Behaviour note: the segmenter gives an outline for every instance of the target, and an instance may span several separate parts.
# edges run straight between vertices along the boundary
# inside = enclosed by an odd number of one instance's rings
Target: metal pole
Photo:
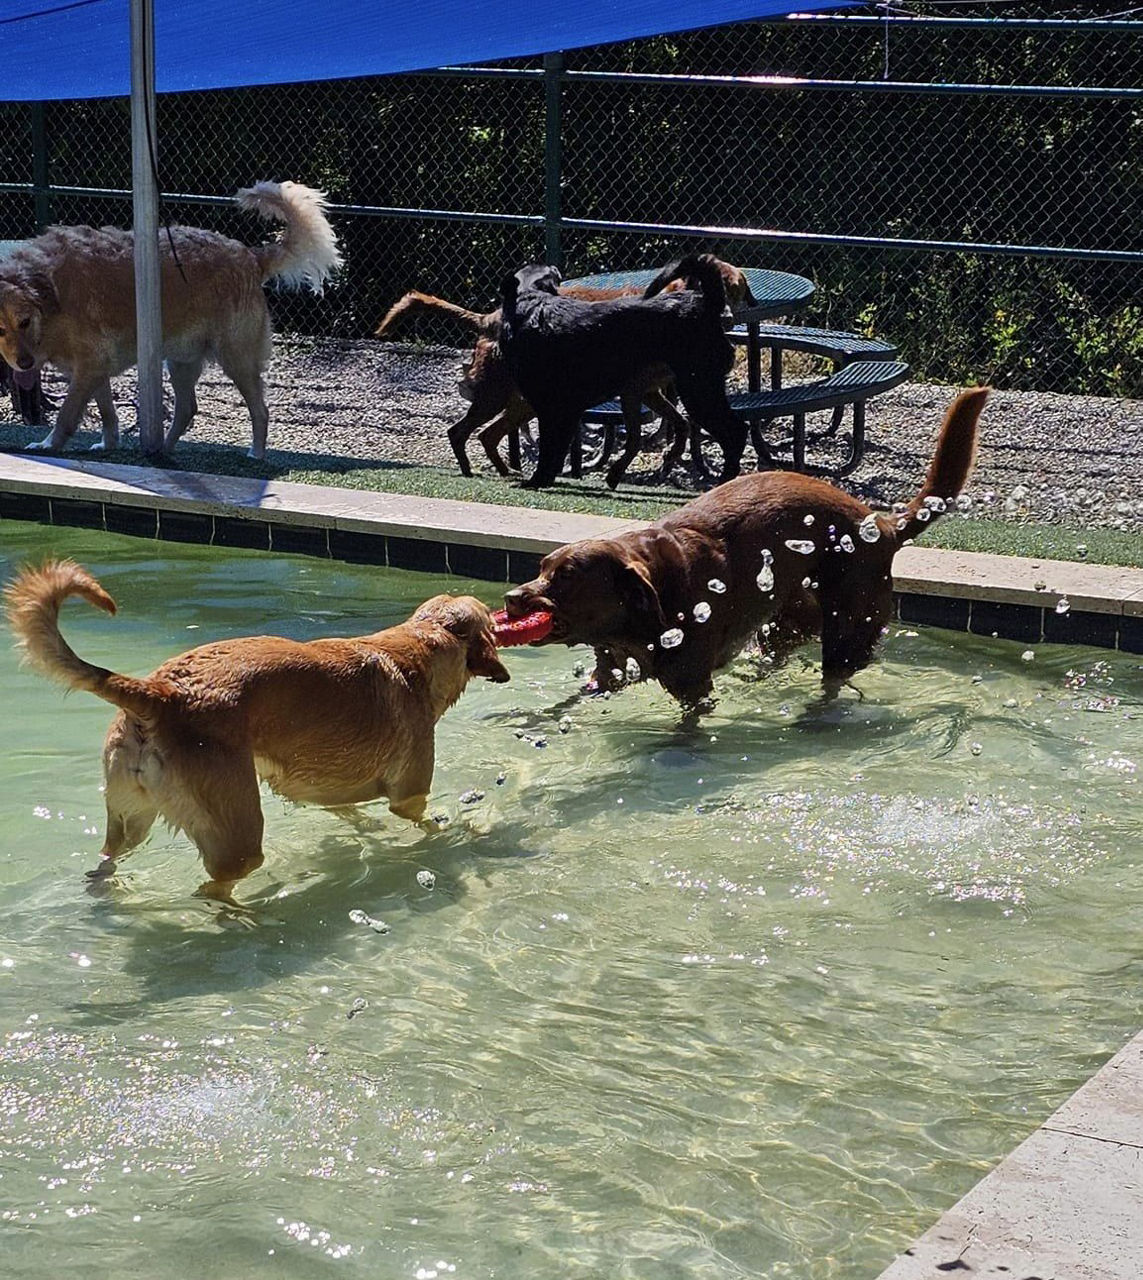
[[[543,60],[545,92],[545,214],[545,260],[549,264],[562,269],[562,194],[561,189],[562,173],[562,111],[561,92],[565,60],[562,52],[546,53]]]
[[[156,135],[153,0],[130,0],[132,177],[137,336],[137,416],[141,451],[147,456],[162,453],[163,437],[161,287],[158,229],[158,193],[155,172],[155,141]]]
[[[37,232],[42,231],[52,220],[50,189],[50,176],[45,103],[38,102],[31,104],[31,117],[33,152],[33,185],[34,213]]]

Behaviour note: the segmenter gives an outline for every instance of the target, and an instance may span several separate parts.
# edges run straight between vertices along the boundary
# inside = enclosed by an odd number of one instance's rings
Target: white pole
[[[130,0],[131,64],[131,118],[134,249],[136,296],[138,389],[138,420],[140,447],[145,456],[162,453],[163,431],[161,308],[158,201],[154,157],[156,137],[153,0]]]

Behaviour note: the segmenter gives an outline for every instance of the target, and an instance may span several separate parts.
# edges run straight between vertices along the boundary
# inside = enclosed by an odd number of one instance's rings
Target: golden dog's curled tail
[[[153,709],[154,698],[147,681],[119,675],[87,662],[74,653],[60,633],[58,621],[61,604],[70,596],[80,596],[96,607],[113,615],[116,611],[115,602],[92,575],[72,560],[48,562],[37,568],[26,568],[4,591],[4,603],[9,624],[30,663],[48,677],[71,688],[86,690],[143,718]]]
[[[236,200],[240,207],[254,212],[265,219],[285,223],[281,239],[251,249],[262,265],[263,281],[274,279],[287,289],[307,287],[320,294],[329,277],[342,263],[337,237],[325,213],[327,201],[324,193],[295,182],[260,182],[237,193]]]
[[[953,401],[946,412],[926,478],[919,492],[902,514],[892,519],[882,518],[883,527],[891,524],[898,543],[915,538],[957,498],[971,474],[976,455],[979,419],[991,389],[982,386],[963,390]]]

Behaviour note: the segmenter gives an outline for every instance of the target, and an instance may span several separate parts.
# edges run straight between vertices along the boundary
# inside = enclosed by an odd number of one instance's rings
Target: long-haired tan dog
[[[236,385],[251,415],[253,458],[264,456],[268,422],[263,374],[271,353],[271,325],[262,285],[272,279],[288,289],[307,286],[318,292],[341,261],[335,234],[325,214],[324,194],[294,182],[263,182],[237,193],[237,204],[265,218],[285,223],[280,239],[252,247],[207,230],[178,226],[160,235],[163,352],[175,397],[173,420],[164,442],[169,451],[191,423],[197,408],[195,387],[206,361],[216,361]],[[50,362],[67,375],[70,386],[51,433],[34,448],[65,449],[87,406],[94,399],[102,421],[102,448],[117,447],[120,432],[109,379],[135,364],[137,335],[132,233],[112,228],[57,225],[25,245],[0,264],[0,354],[14,370],[31,372]]]
[[[391,812],[415,822],[423,820],[434,767],[434,726],[475,675],[502,683],[510,677],[497,655],[490,611],[473,597],[437,596],[420,606],[407,622],[371,635],[301,642],[267,635],[206,644],[175,657],[142,679],[121,675],[86,662],[74,653],[59,632],[58,615],[63,600],[74,595],[111,614],[116,604],[91,574],[72,561],[56,561],[24,570],[4,591],[8,620],[29,660],[46,676],[69,687],[86,690],[120,708],[104,743],[107,831],[98,875],[113,872],[116,859],[142,843],[158,816],[190,837],[198,848],[210,878],[198,893],[229,902],[234,883],[263,864],[259,777],[287,799],[332,807],[349,806],[387,796]]]

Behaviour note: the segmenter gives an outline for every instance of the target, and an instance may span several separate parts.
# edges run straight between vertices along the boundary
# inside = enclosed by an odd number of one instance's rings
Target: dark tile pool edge
[[[237,478],[226,478],[241,500],[228,501],[217,492],[200,501],[182,491],[173,495],[119,486],[105,493],[89,470],[55,466],[60,475],[29,481],[0,477],[0,518],[95,529],[151,539],[323,557],[354,563],[438,573],[503,584],[525,581],[536,573],[543,551],[520,548],[513,537],[497,537],[489,511],[503,515],[505,509],[452,502],[445,506],[470,512],[468,529],[438,527],[356,509],[341,516],[337,497],[346,502],[345,491],[304,485],[325,500],[328,510],[292,510],[281,505],[265,509],[250,501]],[[1121,571],[1138,575],[1138,591],[1116,597],[1087,594],[1083,601],[1096,607],[1057,610],[1060,592],[1045,592],[1043,605],[1024,601],[1035,593],[995,584],[949,584],[915,569],[904,577],[922,590],[898,589],[895,594],[897,620],[1033,644],[1043,642],[1080,644],[1138,654],[1143,653],[1143,571]],[[383,498],[388,509],[407,502],[413,510],[421,500],[390,495],[349,495],[358,502]],[[586,536],[597,527],[629,527],[633,523],[582,516]],[[1011,566],[1014,577],[1030,563],[1019,558],[985,558]],[[147,475],[146,469],[123,466],[107,470]],[[927,550],[926,560],[958,554]],[[553,523],[568,525],[568,516],[553,513]],[[566,539],[552,536],[546,543],[552,549]],[[1141,604],[1130,610],[1125,604],[1137,595]],[[545,513],[528,512],[533,524]],[[191,483],[194,474],[176,473]]]

